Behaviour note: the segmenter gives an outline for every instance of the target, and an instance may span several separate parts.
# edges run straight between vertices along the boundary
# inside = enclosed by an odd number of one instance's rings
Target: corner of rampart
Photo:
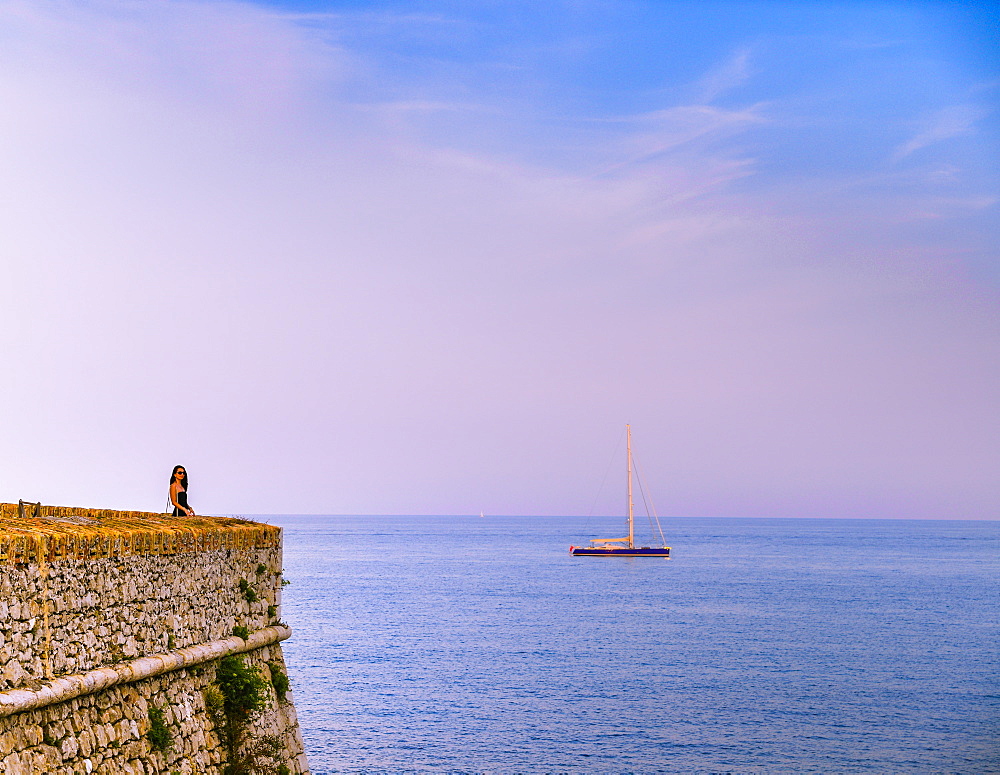
[[[261,676],[269,688],[267,708],[254,723],[257,736],[277,743],[278,772],[308,772],[291,696],[277,690],[286,684],[280,641],[291,635],[280,619],[282,558],[281,528],[237,517],[176,517],[160,514],[21,504],[0,504],[0,763],[6,772],[221,772],[228,754],[209,703],[220,659],[237,659]]]

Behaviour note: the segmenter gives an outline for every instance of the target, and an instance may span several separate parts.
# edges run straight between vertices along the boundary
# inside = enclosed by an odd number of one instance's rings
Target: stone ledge
[[[65,559],[88,559],[145,555],[173,554],[220,549],[242,550],[280,545],[281,528],[238,517],[184,516],[145,512],[105,510],[30,504],[34,509],[23,509],[20,504],[0,503],[0,561],[16,564],[36,563],[43,564]]]
[[[131,683],[155,676],[204,663],[234,654],[245,653],[288,639],[291,635],[291,629],[283,625],[272,625],[251,634],[247,640],[235,636],[152,656],[139,658],[110,667],[104,667],[84,673],[57,678],[36,690],[18,689],[0,693],[0,718],[99,692],[115,685]]]

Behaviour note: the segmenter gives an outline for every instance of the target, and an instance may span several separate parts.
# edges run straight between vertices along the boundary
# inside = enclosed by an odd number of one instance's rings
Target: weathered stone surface
[[[277,618],[267,616],[268,606],[280,604],[281,545],[262,548],[223,548],[194,552],[54,561],[47,564],[0,564],[0,691],[5,698],[40,697],[52,703],[0,718],[0,771],[8,775],[48,773],[128,773],[166,775],[174,772],[221,775],[225,754],[205,705],[205,692],[214,681],[219,659],[228,649],[207,643],[238,642],[245,662],[267,675],[267,661],[284,662],[280,645],[268,642],[263,633]],[[276,735],[282,742],[284,763],[292,774],[309,772],[289,691],[285,704],[272,695],[270,706],[254,725],[254,735]],[[147,737],[150,705],[161,710],[172,741],[167,752],[154,751]],[[246,627],[251,634],[247,642],[232,636],[233,626]],[[258,598],[251,604],[239,581],[246,580]],[[184,665],[191,654],[207,660],[195,667]]]

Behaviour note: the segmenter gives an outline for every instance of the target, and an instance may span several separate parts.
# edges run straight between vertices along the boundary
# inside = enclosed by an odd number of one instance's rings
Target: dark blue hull
[[[570,546],[570,554],[574,556],[628,557],[659,557],[670,558],[670,547],[607,548],[599,547],[580,547]]]

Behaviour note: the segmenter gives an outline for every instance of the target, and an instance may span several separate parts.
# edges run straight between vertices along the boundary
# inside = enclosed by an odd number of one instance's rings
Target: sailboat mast
[[[632,486],[632,464],[631,441],[631,434],[630,425],[626,424],[627,436],[627,491],[628,513],[628,548],[633,548],[633,509]]]

